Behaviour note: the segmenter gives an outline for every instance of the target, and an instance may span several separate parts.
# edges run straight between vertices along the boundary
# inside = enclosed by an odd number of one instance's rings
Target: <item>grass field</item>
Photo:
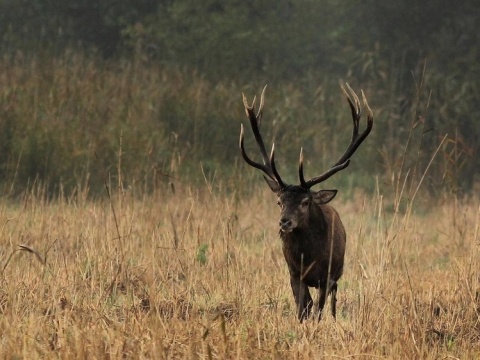
[[[156,358],[227,359],[388,358],[409,359],[480,358],[479,242],[480,202],[475,198],[464,201],[451,196],[422,206],[383,195],[379,188],[373,196],[357,191],[346,201],[340,192],[334,202],[347,228],[346,268],[339,285],[336,322],[332,318],[328,304],[322,321],[298,322],[276,226],[278,213],[274,195],[262,184],[247,197],[207,182],[204,187],[192,188],[185,185],[143,196],[117,191],[103,200],[90,200],[81,192],[46,202],[41,186],[31,191],[18,202],[2,201],[0,208],[1,277],[0,298],[0,357],[9,359],[32,358]]]

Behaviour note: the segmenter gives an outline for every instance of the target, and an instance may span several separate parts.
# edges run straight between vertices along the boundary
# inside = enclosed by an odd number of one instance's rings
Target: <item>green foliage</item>
[[[171,63],[179,63],[200,69],[210,77],[217,79],[242,76],[242,78],[262,74],[271,81],[281,78],[291,78],[304,74],[306,69],[316,65],[322,67],[321,52],[326,49],[332,53],[329,36],[319,36],[326,28],[329,18],[321,3],[308,1],[293,2],[286,0],[277,1],[273,7],[270,2],[260,1],[250,1],[246,2],[209,0],[204,2],[188,1],[178,1],[173,3],[162,11],[145,18],[141,23],[127,29],[125,33],[134,47],[139,44],[148,49],[150,55],[157,59]]]
[[[0,0],[0,31],[2,43],[0,48],[9,51],[15,52],[16,50],[42,52],[46,50],[61,53],[65,47],[74,46],[82,48],[95,48],[105,55],[110,56],[120,51],[122,30],[141,19],[157,7],[158,1],[150,0],[105,0],[101,1],[91,0],[66,1],[58,0]]]
[[[208,249],[208,244],[202,243],[204,244],[199,245],[198,249],[197,250],[197,254],[196,259],[201,265],[205,265],[207,262],[207,257],[206,253]]]

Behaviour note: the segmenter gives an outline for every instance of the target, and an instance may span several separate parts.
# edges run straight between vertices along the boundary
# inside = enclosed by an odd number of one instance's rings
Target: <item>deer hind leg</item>
[[[336,319],[336,303],[337,299],[336,298],[337,288],[337,284],[335,281],[331,280],[332,284],[330,291],[331,293],[331,309],[333,318]]]
[[[335,320],[336,316],[336,303],[337,283],[333,280],[331,279],[329,283],[330,287],[328,293],[319,283],[318,292],[318,301],[317,312],[318,320],[322,319],[321,318],[322,312],[326,302],[326,299],[329,293],[331,296],[331,307],[332,315]]]
[[[302,282],[299,277],[292,275],[290,278],[292,290],[293,292],[297,309],[297,314],[298,318],[301,322],[307,319],[310,314],[313,303],[309,290],[307,285]]]
[[[316,312],[318,320],[321,320],[322,312],[325,305],[327,293],[324,288],[323,289],[320,285],[318,288],[318,302],[316,308]]]

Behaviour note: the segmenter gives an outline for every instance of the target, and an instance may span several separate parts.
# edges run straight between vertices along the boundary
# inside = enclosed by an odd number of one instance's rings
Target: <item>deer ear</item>
[[[277,193],[281,191],[281,186],[274,180],[266,176],[263,176],[265,180],[269,186],[271,190],[275,193]]]
[[[336,196],[337,192],[337,190],[321,190],[313,193],[313,199],[315,203],[319,205],[326,204],[332,200]]]

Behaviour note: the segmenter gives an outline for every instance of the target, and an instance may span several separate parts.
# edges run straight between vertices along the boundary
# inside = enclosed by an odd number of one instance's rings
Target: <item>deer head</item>
[[[304,155],[302,147],[300,151],[299,168],[299,185],[287,185],[281,178],[276,168],[275,161],[275,148],[273,143],[269,156],[267,153],[263,139],[259,128],[263,114],[265,87],[262,92],[258,112],[255,108],[255,98],[250,106],[243,94],[244,107],[260,152],[263,163],[255,162],[246,154],[244,144],[244,129],[242,123],[239,144],[243,159],[251,166],[264,172],[264,177],[271,190],[278,195],[278,203],[282,209],[279,225],[282,232],[290,232],[307,221],[313,204],[320,205],[326,204],[335,197],[337,190],[329,190],[311,191],[310,188],[326,180],[349,165],[351,157],[371,131],[373,124],[373,115],[362,90],[362,99],[367,112],[367,125],[364,131],[359,135],[359,123],[361,116],[360,102],[358,97],[347,83],[346,88],[341,86],[351,110],[353,122],[353,129],[351,141],[343,155],[327,170],[320,175],[305,181],[303,170]]]

